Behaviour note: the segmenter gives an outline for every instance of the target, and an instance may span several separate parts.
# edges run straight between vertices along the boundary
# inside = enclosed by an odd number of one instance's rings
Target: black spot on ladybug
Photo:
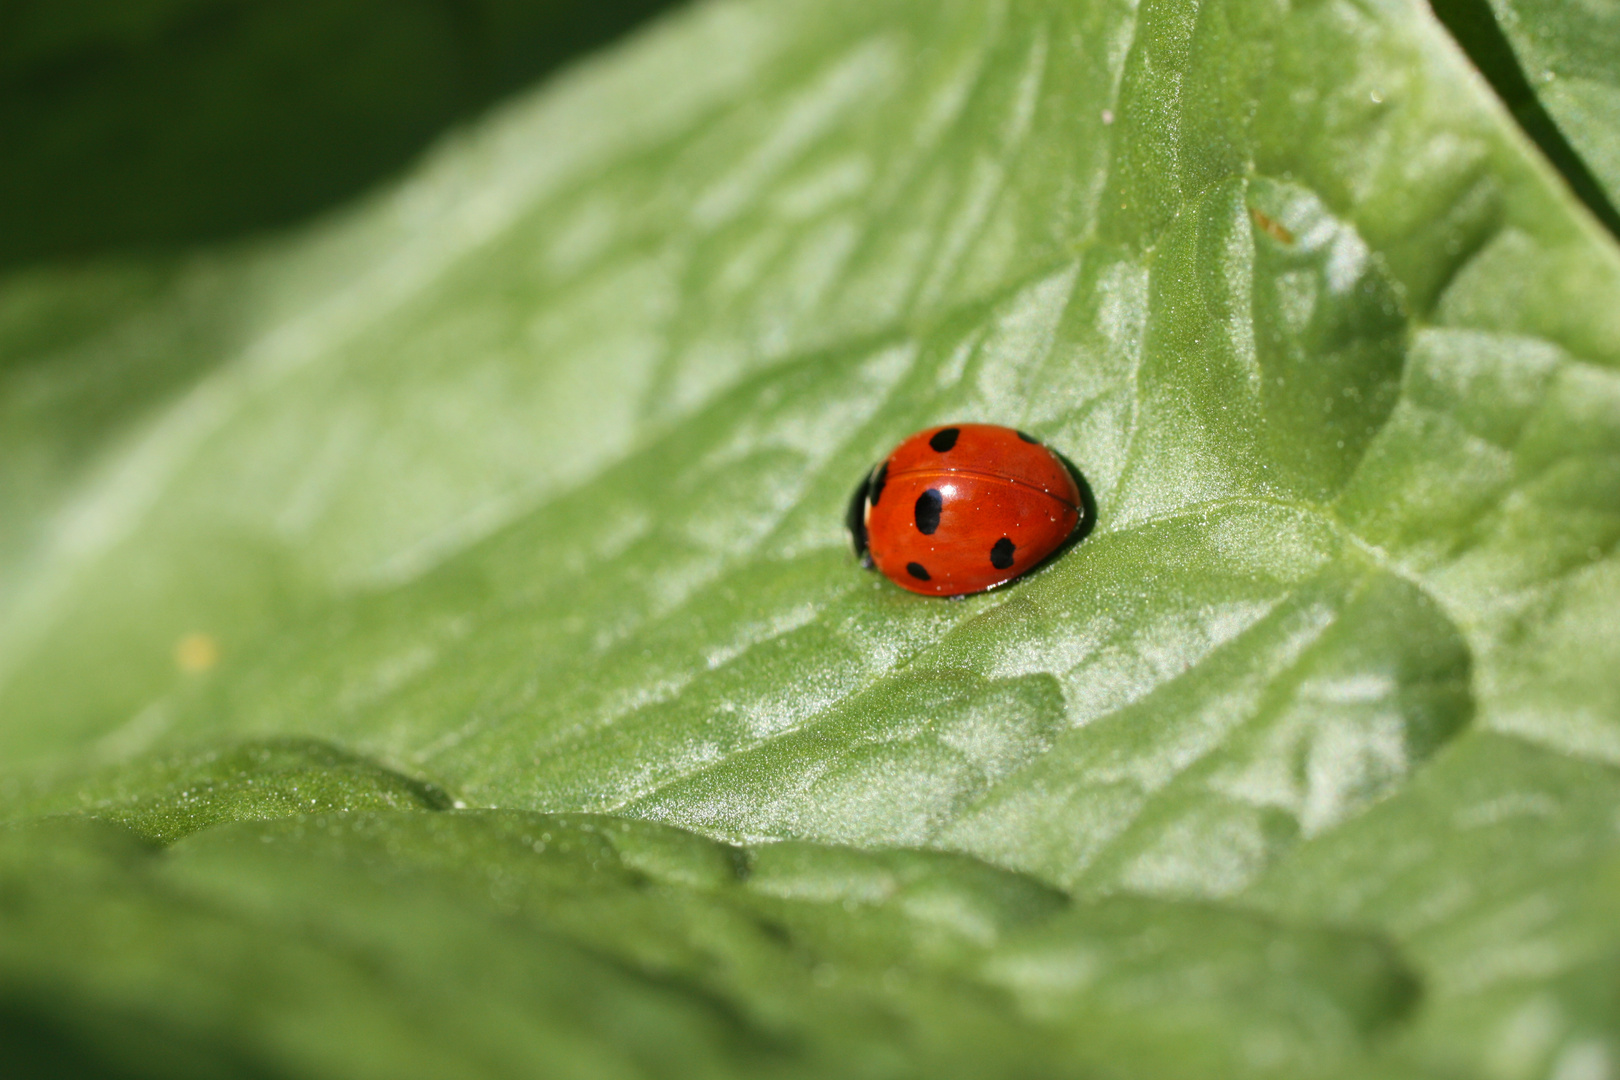
[[[881,493],[886,482],[887,459],[878,466],[870,480],[868,494],[869,503],[874,506],[878,503]]]
[[[919,580],[926,581],[930,580],[930,576],[926,568],[916,562],[909,562],[906,567],[907,572],[914,578]]]
[[[952,449],[956,443],[960,434],[960,428],[951,427],[942,429],[934,434],[929,441],[929,446],[937,452],[943,453]]]
[[[1015,433],[1019,439],[1027,443],[1039,445],[1039,440],[1025,432],[1018,430]]]
[[[997,569],[1005,570],[1012,566],[1016,547],[1009,537],[1003,537],[994,544],[990,552],[990,562]]]
[[[931,535],[938,529],[942,507],[942,496],[938,489],[928,488],[917,498],[914,509],[916,526],[922,534]]]

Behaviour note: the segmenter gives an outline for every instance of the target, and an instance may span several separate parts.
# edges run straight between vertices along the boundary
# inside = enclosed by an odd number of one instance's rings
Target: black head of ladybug
[[[854,551],[862,566],[868,569],[874,568],[874,563],[869,551],[865,523],[867,500],[872,484],[872,471],[863,475],[850,500],[846,514],[846,525],[849,530]]]

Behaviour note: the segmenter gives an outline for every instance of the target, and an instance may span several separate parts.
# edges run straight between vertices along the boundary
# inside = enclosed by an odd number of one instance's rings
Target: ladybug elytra
[[[923,430],[906,439],[865,477],[850,502],[848,522],[857,556],[905,589],[925,595],[952,596],[988,590],[1024,574],[1061,547],[1082,523],[1084,504],[1077,480],[1063,460],[1032,437],[1010,428],[985,424],[953,424]]]

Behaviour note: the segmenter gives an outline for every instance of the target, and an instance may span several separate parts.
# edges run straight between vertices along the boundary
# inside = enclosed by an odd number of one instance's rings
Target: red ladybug
[[[1076,477],[1059,457],[1031,436],[1010,428],[984,424],[956,424],[923,430],[905,440],[865,478],[852,499],[847,520],[858,557],[903,588],[923,595],[950,596],[983,591],[1006,583],[1031,569],[1063,545],[1081,524],[1085,509]]]

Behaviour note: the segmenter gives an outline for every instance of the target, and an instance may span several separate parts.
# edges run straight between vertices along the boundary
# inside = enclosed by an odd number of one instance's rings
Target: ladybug
[[[875,568],[904,589],[924,595],[955,596],[991,589],[1021,576],[1064,545],[1081,525],[1085,510],[1077,477],[1060,457],[1033,437],[1005,426],[963,423],[926,429],[907,438],[866,476],[852,497],[847,520],[856,554],[867,568]]]

